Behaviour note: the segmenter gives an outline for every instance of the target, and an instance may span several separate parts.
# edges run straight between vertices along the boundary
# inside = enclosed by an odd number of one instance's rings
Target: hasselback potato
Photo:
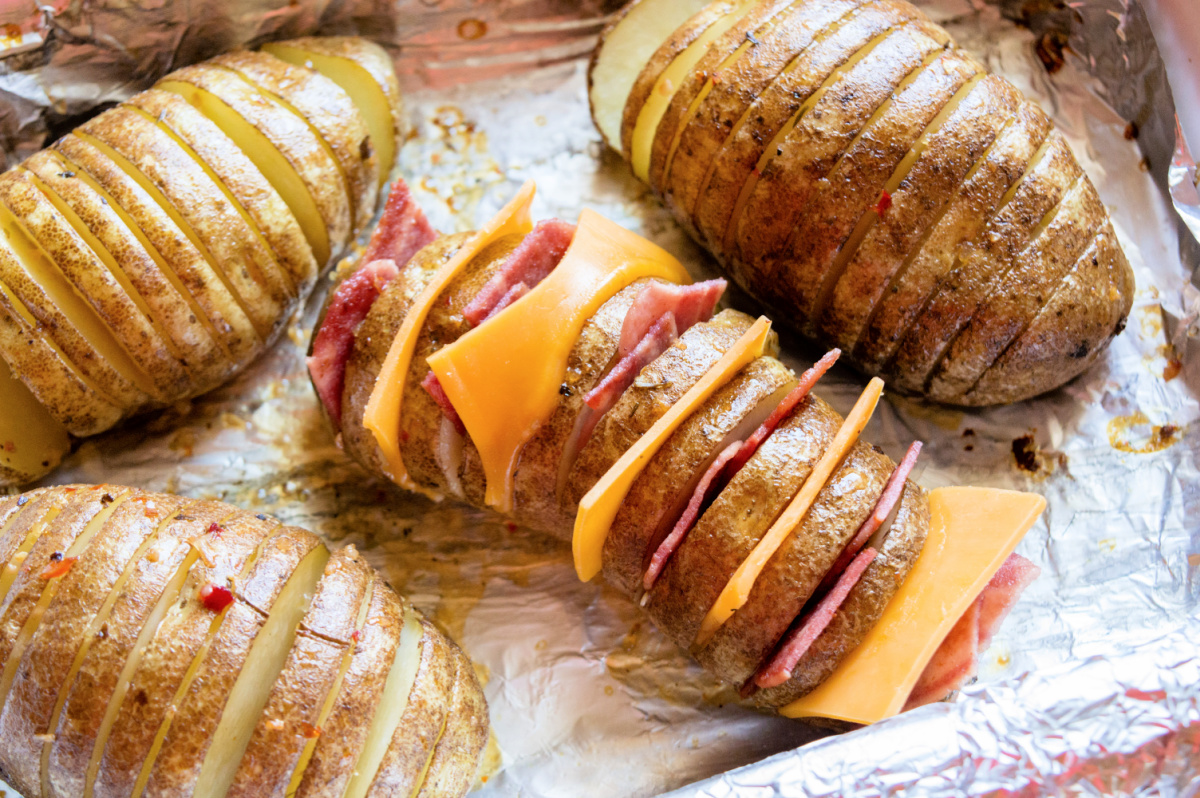
[[[69,448],[71,436],[92,436],[139,412],[164,407],[210,390],[231,378],[274,340],[309,293],[322,269],[345,250],[374,214],[380,187],[391,171],[402,126],[402,104],[389,58],[378,46],[357,38],[312,39],[275,43],[268,52],[237,52],[176,71],[148,90],[103,113],[0,176],[0,405],[15,408],[0,421],[0,485],[25,483],[47,472]]]
[[[776,346],[767,321],[729,310],[714,313],[724,282],[690,284],[677,262],[648,242],[586,211],[577,227],[558,221],[529,223],[530,186],[479,233],[436,236],[401,184],[397,183],[361,267],[336,288],[315,338],[309,364],[315,387],[347,453],[370,470],[411,489],[498,509],[514,520],[572,541],[581,577],[601,571],[607,581],[644,606],[656,625],[715,675],[744,689],[763,708],[784,708],[825,681],[878,624],[917,562],[931,528],[931,499],[909,478],[919,444],[897,466],[880,449],[857,439],[881,393],[875,380],[845,420],[809,390],[835,359],[833,352],[799,378],[772,356]],[[1036,569],[1022,561],[1010,564],[1019,577],[1003,586],[1005,612]],[[590,273],[621,275],[590,300]],[[940,690],[918,686],[917,694],[936,701],[966,677],[965,671]],[[977,627],[987,639],[1003,612]],[[979,581],[973,592],[955,597],[970,603],[984,586]],[[987,537],[986,520],[970,533]],[[1020,536],[1005,538],[1009,555]]]
[[[4,665],[0,688],[0,776],[27,796],[325,796],[462,795],[471,787],[488,733],[486,705],[470,661],[426,619],[388,586],[351,545],[331,554],[313,534],[231,506],[109,485],[38,489],[0,503],[0,651]]]
[[[605,140],[623,156],[696,240],[718,259],[734,280],[799,332],[845,351],[848,361],[869,375],[883,375],[894,389],[957,405],[986,405],[1023,400],[1059,386],[1087,368],[1126,322],[1135,282],[1102,202],[1065,142],[1040,107],[955,45],[948,34],[905,0],[634,0],[607,29],[591,63],[592,114]]]

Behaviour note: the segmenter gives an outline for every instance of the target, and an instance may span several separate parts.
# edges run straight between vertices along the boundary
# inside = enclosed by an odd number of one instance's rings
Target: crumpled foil
[[[1173,106],[1160,58],[1140,7],[1124,0],[1004,0],[997,6],[971,0],[931,0],[921,3],[958,41],[1043,104],[1067,136],[1110,210],[1140,286],[1127,329],[1089,372],[1055,393],[1014,407],[964,412],[890,396],[865,434],[896,457],[914,437],[926,441],[919,478],[924,485],[973,484],[1039,491],[1050,507],[1018,549],[1043,568],[983,659],[980,678],[956,699],[839,736],[745,708],[644,621],[639,610],[601,584],[580,584],[562,544],[461,505],[429,503],[366,475],[336,449],[303,370],[303,354],[321,298],[315,296],[278,346],[233,383],[203,398],[83,443],[49,482],[108,481],[231,501],[315,530],[333,542],[356,543],[393,584],[464,644],[485,681],[494,732],[480,796],[644,796],[678,788],[678,795],[1200,795],[1200,442],[1200,358],[1197,354],[1196,240],[1200,219],[1195,162],[1176,142]],[[169,68],[240,43],[315,31],[369,33],[392,46],[419,133],[402,151],[402,172],[438,227],[447,232],[471,228],[495,211],[527,177],[540,183],[534,215],[572,218],[589,206],[666,246],[700,278],[714,274],[712,264],[598,139],[586,106],[585,56],[614,1],[311,0],[289,3],[153,0],[103,3],[61,0],[53,5],[0,10],[8,36],[0,40],[0,141],[11,158],[28,153],[74,117],[145,86]],[[818,392],[845,413],[864,382],[848,369],[833,370]],[[784,334],[785,360],[800,369],[821,353]],[[732,305],[754,311],[746,298],[732,291]]]

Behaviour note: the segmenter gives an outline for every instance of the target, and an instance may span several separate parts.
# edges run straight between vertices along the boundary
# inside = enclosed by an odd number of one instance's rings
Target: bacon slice
[[[525,284],[525,292],[543,280],[559,263],[572,241],[575,231],[575,225],[556,219],[540,221],[505,260],[502,265],[464,309],[462,316],[475,327],[501,310],[521,295],[512,296],[512,292],[519,284]]]
[[[466,428],[434,372],[430,371],[422,381],[421,386],[429,395],[439,407],[447,420],[453,425],[455,430],[461,435],[466,435]]]
[[[519,282],[510,289],[489,312],[484,321],[491,318],[506,308],[517,300],[529,292],[530,288],[525,282]]]
[[[361,260],[362,264],[383,259],[394,260],[402,269],[418,251],[434,241],[438,236],[418,204],[413,200],[410,189],[402,179],[397,178],[393,183],[380,221],[369,241]]]
[[[659,546],[652,557],[650,564],[644,576],[643,585],[645,591],[650,591],[667,563],[670,557],[699,517],[701,510],[712,496],[720,491],[714,489],[714,484],[728,462],[735,458],[745,442],[736,441],[724,449],[710,465],[696,487],[686,507],[672,530]]]
[[[800,622],[785,637],[775,654],[754,678],[754,685],[764,689],[782,685],[792,677],[792,671],[814,642],[828,626],[834,616],[877,553],[874,548],[867,548],[859,553],[838,579],[836,584]]]
[[[986,650],[999,627],[1026,587],[1040,575],[1040,568],[1015,552],[1005,562],[940,645],[911,692],[905,707],[909,709],[942,700],[952,692],[962,687],[977,671],[979,653]]]
[[[728,284],[721,278],[688,285],[678,285],[655,282],[650,283],[639,294],[631,306],[624,319],[617,354],[620,359],[632,352],[655,322],[668,314],[674,317],[676,326],[681,334],[694,325],[709,319]]]
[[[386,285],[398,275],[416,253],[436,239],[437,235],[402,179],[397,178],[393,184],[380,222],[373,234],[361,260],[362,267],[338,286],[332,297],[324,319],[316,334],[307,364],[317,393],[333,423],[340,428],[345,370],[346,363],[353,348],[355,332]]]
[[[400,269],[393,260],[376,260],[368,263],[341,283],[332,298],[324,320],[316,335],[311,356],[307,358],[307,366],[317,393],[333,422],[340,427],[346,363],[353,348],[355,332],[386,285],[399,274]]]
[[[922,442],[914,441],[890,476],[873,510],[844,549],[818,588],[818,593],[828,589],[859,551],[881,527],[899,503],[902,496],[906,481],[913,470],[922,448]]]

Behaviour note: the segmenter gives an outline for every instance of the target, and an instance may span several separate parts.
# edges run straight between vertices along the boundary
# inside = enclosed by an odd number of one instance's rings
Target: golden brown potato
[[[469,788],[487,736],[486,706],[468,659],[415,611],[403,603],[351,548],[331,555],[314,535],[219,503],[190,500],[111,486],[68,486],[37,491],[0,502],[0,597],[0,649],[6,658],[0,685],[0,770],[23,794],[48,796],[137,794],[223,796],[231,786],[237,795],[393,795],[378,765],[390,748],[407,747],[422,763],[410,788],[432,796],[459,796]],[[450,663],[448,678],[417,689],[421,645]],[[416,728],[428,716],[436,716],[439,734],[428,740],[398,722],[402,714]],[[354,778],[349,792],[327,790],[329,781]]]
[[[948,34],[904,0],[869,0],[842,3],[802,0],[775,16],[776,4],[764,3],[749,14],[737,3],[713,3],[682,21],[677,0],[642,0],[605,31],[592,62],[590,89],[594,118],[610,145],[612,108],[624,101],[620,150],[633,169],[742,286],[800,332],[847,350],[851,364],[870,374],[884,374],[895,388],[956,405],[998,404],[1028,398],[1059,386],[1081,370],[1057,368],[1071,353],[1051,349],[1051,341],[1066,346],[1076,335],[1042,336],[1040,347],[1025,350],[1023,371],[1006,370],[1004,381],[987,373],[1050,297],[1063,290],[1067,273],[1107,215],[1097,203],[1066,210],[1058,225],[1042,219],[1075,183],[1084,195],[1095,191],[1060,136],[1045,148],[1045,116],[1023,104],[1017,90],[956,49]],[[991,296],[1036,232],[1041,239],[1027,266],[1014,273],[1036,280],[1037,289],[1016,299]],[[1096,308],[1095,324],[1112,323],[1107,334],[1090,334],[1088,348],[1104,345],[1124,322],[1080,296],[1075,308]],[[658,7],[676,27],[667,32],[637,25],[637,9],[645,17]],[[1106,247],[1112,269],[1128,273],[1116,284],[1132,285],[1132,273],[1119,247]],[[748,45],[736,37],[763,31]]]

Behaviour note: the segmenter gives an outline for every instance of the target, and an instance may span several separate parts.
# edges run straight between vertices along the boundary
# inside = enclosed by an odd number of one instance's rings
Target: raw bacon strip
[[[491,318],[506,308],[524,295],[529,292],[530,288],[525,282],[519,282],[510,289],[489,312],[487,316],[483,321]]]
[[[340,428],[345,367],[353,347],[356,330],[388,283],[398,275],[416,253],[436,239],[437,235],[402,179],[397,178],[393,183],[382,217],[361,259],[362,267],[338,286],[331,298],[328,310],[313,342],[312,355],[306,360],[317,393],[333,423]]]
[[[913,469],[923,446],[920,441],[914,441],[890,476],[873,510],[839,556],[818,589],[818,593],[828,589],[859,551],[881,527],[899,503],[907,480]]]
[[[561,260],[572,240],[575,232],[575,226],[562,220],[552,219],[538,222],[532,231],[526,236],[479,292],[464,308],[463,317],[476,327],[504,307],[503,300],[508,297],[516,286],[522,283],[529,287],[534,287],[550,273]],[[514,296],[508,302],[516,301]]]
[[[1040,573],[1040,568],[1019,554],[1010,555],[960,620],[942,642],[911,692],[905,710],[941,700],[960,687],[976,673],[979,653],[987,649],[995,633],[1026,587],[1034,581]]]
[[[419,205],[413,200],[409,187],[402,179],[397,178],[393,183],[380,221],[369,241],[361,262],[366,263],[382,259],[391,259],[403,268],[418,251],[437,239],[437,233],[430,224]]]
[[[745,443],[739,441],[731,444],[722,451],[709,467],[697,485],[684,511],[670,533],[663,541],[653,555],[649,566],[644,576],[643,585],[646,592],[650,591],[671,556],[695,522],[708,498],[719,491],[713,490],[715,480],[723,470],[726,464],[736,456]]]
[[[724,480],[725,485],[750,458],[775,429],[808,394],[819,380],[837,360],[842,352],[836,348],[828,352],[811,367],[802,374],[796,387],[781,401],[779,405],[755,432],[748,438],[736,457],[727,464]]]
[[[466,428],[435,374],[431,370],[422,381],[421,386],[438,405],[446,419],[452,423],[456,431],[461,435],[466,435]]]
[[[340,427],[345,370],[346,363],[353,348],[355,331],[365,317],[385,286],[399,274],[399,268],[393,260],[376,260],[368,263],[340,284],[332,297],[326,316],[317,333],[307,365],[316,391],[334,424]]]
[[[641,291],[624,318],[617,354],[622,359],[636,347],[653,323],[668,314],[673,315],[680,335],[695,324],[709,319],[728,284],[721,278],[688,285],[678,285],[654,282]]]
[[[678,337],[679,331],[674,316],[669,314],[662,317],[649,328],[633,350],[621,359],[585,397],[584,401],[587,406],[598,413],[597,418],[609,409],[633,382],[642,369],[656,359],[671,346]],[[590,429],[583,437],[584,442],[590,435]]]
[[[784,639],[775,654],[753,679],[757,687],[765,689],[783,684],[789,680],[796,665],[829,624],[849,593],[877,554],[875,548],[866,548],[858,555],[841,575],[836,584]]]

